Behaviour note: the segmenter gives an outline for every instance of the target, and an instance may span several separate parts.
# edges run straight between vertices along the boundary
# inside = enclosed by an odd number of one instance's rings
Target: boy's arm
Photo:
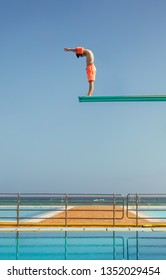
[[[75,52],[77,50],[74,48],[64,48],[64,51],[70,51]]]

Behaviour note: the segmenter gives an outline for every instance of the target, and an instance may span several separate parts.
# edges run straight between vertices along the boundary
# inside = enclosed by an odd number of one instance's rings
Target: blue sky
[[[166,103],[78,103],[78,96],[87,94],[88,86],[85,70],[85,58],[77,59],[73,53],[64,53],[63,48],[81,46],[91,49],[94,53],[97,72],[94,95],[166,94],[166,35],[165,0],[84,0],[83,5],[74,0],[0,0],[0,9],[0,132],[0,192],[7,192],[108,193],[165,193],[166,179]]]

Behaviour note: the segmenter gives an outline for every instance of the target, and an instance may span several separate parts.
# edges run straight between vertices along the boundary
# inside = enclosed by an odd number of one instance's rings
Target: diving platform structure
[[[79,102],[152,102],[150,101],[157,102],[166,101],[166,95],[123,95],[119,96],[118,95],[114,96],[78,96]]]

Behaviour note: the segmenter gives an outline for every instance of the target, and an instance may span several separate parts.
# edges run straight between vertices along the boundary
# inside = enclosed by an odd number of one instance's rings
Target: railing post
[[[115,226],[115,202],[116,204],[115,198],[115,194],[113,194],[113,226]]]
[[[20,193],[18,193],[17,200],[17,226],[19,226],[19,217],[20,203]]]
[[[139,197],[138,199],[138,193],[136,193],[136,226],[138,226],[138,206],[139,200],[138,202]]]
[[[67,213],[68,201],[68,197],[66,193],[65,196],[65,227],[67,227]]]
[[[126,210],[126,215],[128,219],[129,217],[129,198],[130,194],[128,194],[126,198],[126,205],[127,209]]]

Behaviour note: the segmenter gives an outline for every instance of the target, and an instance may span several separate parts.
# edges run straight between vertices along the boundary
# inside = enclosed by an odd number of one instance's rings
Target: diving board
[[[145,102],[156,101],[154,102],[162,101],[166,101],[166,95],[134,95],[128,96],[130,95],[126,95],[122,96],[78,96],[79,102]]]

